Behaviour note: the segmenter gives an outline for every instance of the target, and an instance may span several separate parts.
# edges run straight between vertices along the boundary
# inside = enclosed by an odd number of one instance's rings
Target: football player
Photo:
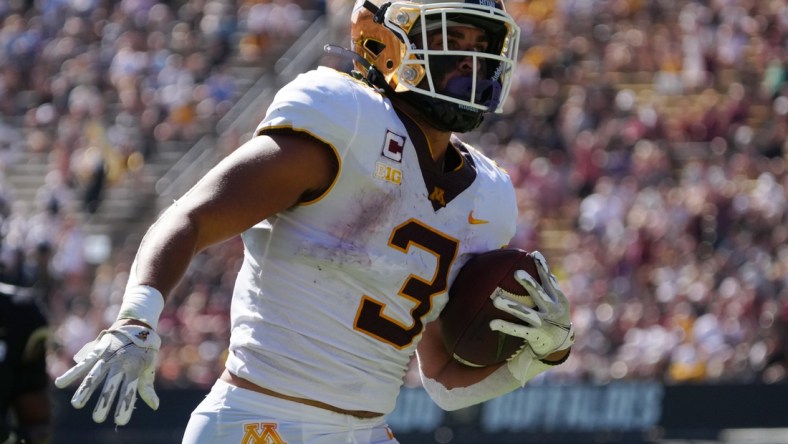
[[[434,1],[357,1],[351,17],[352,50],[330,49],[353,57],[357,69],[350,75],[325,67],[302,74],[279,91],[253,138],[222,161],[159,218],[140,244],[117,322],[76,356],[77,365],[55,381],[60,388],[83,378],[71,402],[80,409],[106,379],[92,417],[103,422],[117,392],[116,424],[128,423],[137,392],[152,409],[159,407],[152,381],[160,340],[155,330],[165,297],[180,280],[196,252],[240,233],[246,249],[232,298],[230,350],[225,372],[190,417],[183,443],[249,443],[253,442],[396,443],[383,416],[392,411],[411,357],[417,353],[425,388],[441,407],[455,410],[508,392],[566,357],[573,340],[566,299],[550,282],[546,265],[540,260],[543,287],[523,276],[520,281],[540,304],[538,312],[501,300],[499,306],[523,319],[523,323],[494,322],[491,328],[530,339],[535,344],[504,365],[472,369],[453,360],[442,345],[436,320],[447,299],[447,289],[461,266],[472,254],[505,246],[514,235],[517,211],[514,189],[508,176],[495,163],[453,135],[477,128],[486,112],[501,112],[515,70],[519,29],[499,0]]]
[[[51,436],[51,409],[48,391],[49,376],[46,371],[46,342],[48,335],[47,320],[32,294],[31,289],[0,283],[0,443],[7,444],[25,443],[32,444],[41,444],[48,443]]]

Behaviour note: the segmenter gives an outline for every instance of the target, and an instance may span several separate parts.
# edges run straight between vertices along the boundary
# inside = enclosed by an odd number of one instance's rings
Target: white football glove
[[[526,341],[528,350],[534,358],[541,360],[552,353],[569,348],[574,342],[574,331],[570,316],[569,301],[560,289],[554,276],[549,271],[544,256],[536,250],[533,255],[542,286],[524,270],[517,270],[514,275],[515,280],[522,285],[537,307],[532,308],[509,296],[506,291],[496,291],[493,301],[495,307],[520,319],[523,323],[510,322],[498,319],[490,321],[490,329],[521,338]]]
[[[154,410],[158,409],[159,399],[153,388],[156,359],[161,343],[160,337],[153,329],[136,325],[124,325],[119,327],[103,331],[96,340],[85,345],[73,358],[77,364],[55,380],[55,385],[60,388],[64,388],[80,378],[84,379],[71,400],[71,404],[78,409],[83,408],[102,380],[106,379],[92,416],[94,421],[100,423],[104,421],[121,384],[119,400],[115,411],[114,420],[117,425],[124,425],[129,422],[136,400],[137,390],[141,398]]]

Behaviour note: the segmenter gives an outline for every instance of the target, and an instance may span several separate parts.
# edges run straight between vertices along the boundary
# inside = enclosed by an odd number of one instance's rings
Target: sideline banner
[[[590,432],[604,430],[631,431],[648,430],[659,425],[664,393],[662,385],[655,383],[614,383],[603,386],[577,385],[549,386],[542,385],[519,390],[497,399],[487,402],[483,407],[480,422],[482,429],[489,433],[530,431],[551,433],[560,432]]]
[[[408,436],[401,443],[440,442],[439,436],[423,437],[417,435],[427,432],[450,434],[452,443],[491,442],[501,443],[512,442],[577,443],[590,442],[651,442],[660,438],[715,439],[722,430],[737,428],[788,428],[788,384],[762,385],[681,385],[667,386],[654,382],[618,382],[605,385],[574,384],[570,385],[534,384],[478,406],[456,412],[443,412],[432,403],[422,389],[406,389],[400,398],[396,410],[389,416],[389,424],[398,436]]]

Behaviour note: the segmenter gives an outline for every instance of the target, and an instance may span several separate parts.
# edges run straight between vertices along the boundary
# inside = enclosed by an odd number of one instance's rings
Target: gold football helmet
[[[368,78],[372,75],[383,79],[392,90],[417,106],[428,121],[438,128],[453,131],[467,131],[479,125],[485,112],[501,112],[504,100],[508,94],[517,60],[519,28],[511,16],[505,11],[501,0],[468,0],[464,1],[424,0],[406,0],[389,2],[385,0],[356,0],[351,19],[352,50],[367,62],[355,62],[356,69]],[[486,33],[490,43],[485,52],[451,49],[448,44],[447,29],[458,25],[480,28]],[[472,59],[474,74],[449,82],[441,91],[437,86],[451,65],[468,58]],[[443,32],[442,47],[430,49],[427,43],[428,34]]]

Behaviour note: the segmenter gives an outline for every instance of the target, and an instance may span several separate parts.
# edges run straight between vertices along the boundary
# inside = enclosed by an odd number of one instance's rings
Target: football
[[[525,344],[524,339],[491,330],[488,323],[494,319],[521,322],[512,315],[496,308],[493,304],[491,295],[499,287],[522,298],[522,302],[531,308],[536,306],[523,287],[514,279],[514,272],[519,269],[525,270],[541,284],[532,254],[524,250],[513,248],[506,248],[478,254],[470,259],[461,269],[449,290],[449,300],[440,315],[442,338],[445,346],[457,361],[472,367],[483,367],[503,362],[518,352]]]

